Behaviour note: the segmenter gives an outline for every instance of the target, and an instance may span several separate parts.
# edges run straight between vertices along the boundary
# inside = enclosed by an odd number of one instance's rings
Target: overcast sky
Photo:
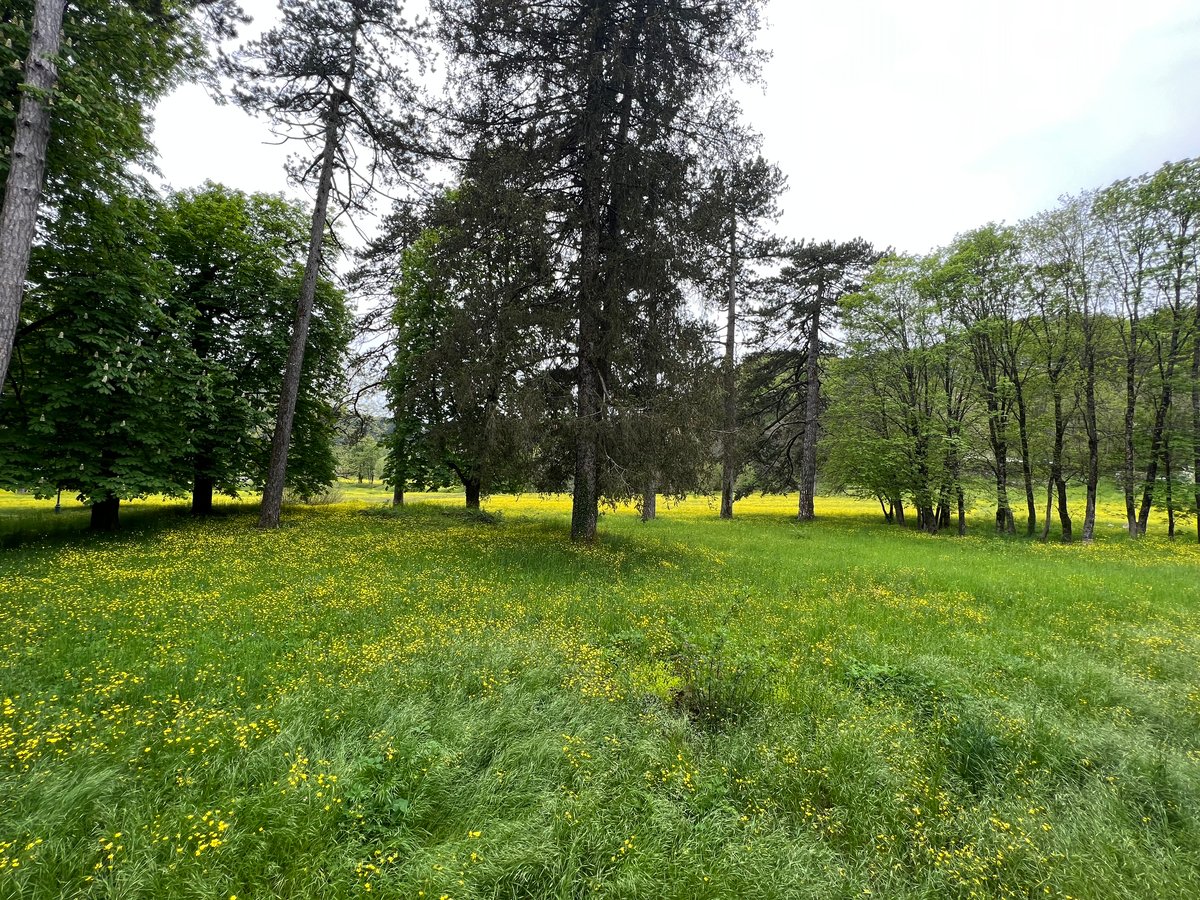
[[[1152,169],[1167,160],[1200,155],[1200,5],[1193,0],[975,0],[839,0],[835,3],[771,0],[762,42],[775,55],[765,72],[766,88],[742,92],[748,121],[765,136],[765,152],[790,178],[781,231],[791,237],[843,239],[861,235],[881,246],[922,253],[953,238],[956,233],[995,220],[1015,221],[1053,204],[1058,196]],[[198,88],[187,85],[158,106],[155,133],[164,180],[174,187],[188,187],[209,179],[242,189],[293,192],[282,173],[286,149],[271,145],[269,129],[232,106],[218,107]],[[259,28],[274,16],[273,2],[245,1]]]

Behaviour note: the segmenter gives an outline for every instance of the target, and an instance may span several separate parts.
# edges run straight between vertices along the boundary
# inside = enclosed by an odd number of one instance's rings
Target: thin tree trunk
[[[1096,373],[1092,325],[1085,325],[1083,356],[1085,375],[1085,394],[1084,419],[1088,449],[1086,480],[1086,500],[1082,539],[1086,545],[1094,541],[1099,475],[1099,450],[1100,446],[1097,417],[1096,384]]]
[[[1173,382],[1179,349],[1179,319],[1176,317],[1172,330],[1169,352],[1161,391],[1155,413],[1155,419],[1151,439],[1151,446],[1141,506],[1138,518],[1139,533],[1144,534],[1148,527],[1148,520],[1155,490],[1157,486],[1157,474],[1158,464],[1166,446],[1166,423],[1173,401]]]
[[[34,6],[30,46],[23,75],[24,88],[18,109],[0,219],[0,394],[3,389],[10,363],[18,324],[45,176],[46,159],[51,127],[51,113],[45,98],[57,84],[56,58],[60,49],[65,0],[37,0]]]
[[[1040,539],[1043,543],[1048,541],[1051,524],[1051,515],[1053,506],[1054,488],[1054,478],[1051,476],[1047,478],[1046,489],[1046,510],[1041,533]]]
[[[1058,498],[1058,509],[1062,533],[1061,540],[1069,544],[1073,539],[1072,523],[1067,502],[1067,487],[1063,472],[1063,460],[1066,424],[1062,406],[1062,394],[1056,379],[1053,388],[1053,395],[1055,426],[1055,439],[1052,454],[1050,483],[1057,488]],[[1050,524],[1047,520],[1045,528],[1045,535],[1048,536]],[[1047,509],[1047,519],[1051,516],[1049,503]]]
[[[961,484],[957,488],[957,509],[958,531],[959,536],[966,536],[967,530],[965,515],[965,496]]]
[[[604,123],[604,78],[605,40],[597,15],[593,16],[590,65],[586,87],[587,94],[582,144],[582,175],[578,302],[577,382],[575,454],[575,471],[572,502],[571,539],[578,542],[595,541],[599,512],[599,434],[604,411],[603,298],[601,264],[601,240],[603,213],[603,162],[601,142]]]
[[[1135,456],[1134,437],[1134,430],[1136,407],[1136,367],[1137,323],[1132,321],[1129,345],[1126,360],[1126,399],[1123,436],[1124,440],[1123,483],[1127,517],[1127,531],[1131,537],[1136,538],[1140,535],[1134,493]]]
[[[823,285],[819,285],[816,295],[808,337],[806,373],[805,424],[802,447],[799,492],[799,520],[809,521],[815,518],[815,493],[816,487],[818,426],[820,395],[819,372],[820,322],[823,296]]]
[[[1172,457],[1169,441],[1164,444],[1163,453],[1165,484],[1165,496],[1168,518],[1168,537],[1173,540],[1176,534],[1176,520],[1174,503]]]
[[[722,495],[720,515],[722,519],[731,519],[733,515],[734,495],[737,465],[736,453],[737,417],[736,374],[735,356],[737,301],[736,285],[738,268],[736,213],[731,209],[729,240],[729,273],[727,289],[727,316],[725,346],[725,356],[723,362],[724,426],[722,441]]]
[[[90,531],[116,531],[119,525],[119,518],[120,498],[112,495],[107,495],[99,500],[94,500],[91,506],[90,519]]]
[[[996,531],[1000,534],[1015,534],[1015,523],[1008,497],[1007,441],[1005,437],[1007,423],[1000,411],[990,411],[989,427],[991,431],[993,450],[995,457],[995,473],[997,498],[996,521]]]
[[[1027,537],[1035,536],[1037,526],[1036,502],[1029,447],[1026,404],[1024,400],[1023,391],[1018,380],[1014,378],[1015,398],[1017,405],[1018,430],[1022,456],[1022,471],[1027,503]]]
[[[353,55],[341,91],[331,97],[327,115],[322,160],[315,205],[311,224],[309,250],[281,390],[271,448],[270,461],[258,525],[262,528],[274,528],[279,526],[286,479],[287,462],[308,334],[316,292],[326,228],[329,199],[332,189],[342,104],[348,98],[357,56]],[[358,22],[351,52],[356,55]]]

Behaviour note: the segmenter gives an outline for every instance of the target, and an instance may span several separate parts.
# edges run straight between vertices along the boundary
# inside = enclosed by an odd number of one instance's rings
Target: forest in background
[[[571,492],[573,537],[593,540],[601,504],[635,500],[650,519],[658,497],[720,492],[722,517],[750,492],[799,493],[798,517],[811,519],[817,486],[877,499],[889,523],[963,532],[966,494],[994,491],[997,531],[1032,535],[1093,538],[1097,487],[1110,478],[1124,495],[1130,536],[1145,533],[1153,510],[1165,511],[1170,534],[1191,519],[1200,538],[1200,279],[1197,274],[1200,162],[1187,159],[1073,198],[1015,225],[988,224],[923,257],[853,241],[794,240],[774,228],[786,183],[731,99],[732,84],[760,78],[760,3],[654,0],[517,7],[494,0],[438,0],[425,22],[382,0],[283,3],[280,20],[250,44],[234,46],[242,14],[234,3],[39,3],[9,3],[0,14],[5,199],[0,283],[0,347],[12,343],[0,404],[0,486],[48,497],[65,490],[90,502],[94,527],[115,528],[121,499],[190,493],[196,513],[211,511],[214,495],[264,492],[262,525],[277,525],[285,487],[297,498],[316,496],[338,474],[385,479],[400,504],[406,491],[460,485],[470,507],[492,492]],[[152,104],[190,78],[265,118],[298,148],[291,175],[314,196],[312,207],[210,184],[161,196],[147,182]],[[349,258],[341,240],[374,211],[383,218],[366,247]],[[435,48],[446,61],[446,90],[432,93],[420,73]],[[1071,521],[1066,492],[1074,483],[1088,494],[1083,522]],[[16,251],[29,238],[24,272]]]

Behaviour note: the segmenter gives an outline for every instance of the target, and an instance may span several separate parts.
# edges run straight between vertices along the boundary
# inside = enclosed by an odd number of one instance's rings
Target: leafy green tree
[[[72,491],[91,503],[93,528],[110,529],[117,526],[120,500],[181,491],[194,436],[191,426],[199,414],[196,385],[202,377],[200,363],[184,336],[190,311],[169,293],[170,272],[159,256],[149,200],[120,194],[108,201],[72,205],[70,217],[57,221],[53,239],[34,253],[33,285],[25,304],[33,320],[18,334],[9,386],[0,403],[0,484],[51,497],[59,489]]]
[[[16,0],[0,6],[0,178],[5,184],[0,223],[0,389],[5,379],[16,334],[39,208],[44,204],[54,212],[44,218],[44,230],[53,230],[69,206],[88,203],[121,190],[136,192],[133,164],[147,162],[151,153],[148,108],[181,79],[203,72],[208,40],[229,37],[244,15],[231,0],[130,0],[79,0],[68,5],[60,0]]]
[[[201,189],[172,194],[157,220],[162,254],[170,266],[172,302],[187,310],[185,336],[201,366],[191,443],[193,513],[211,513],[214,491],[232,496],[249,486],[261,487],[265,480],[271,415],[277,403],[278,375],[286,359],[295,292],[302,277],[307,228],[305,211],[278,196],[242,193],[209,183]],[[326,278],[318,283],[292,439],[287,485],[302,496],[317,493],[332,480],[331,405],[340,395],[343,378],[342,364],[349,339],[350,319],[343,294]]]

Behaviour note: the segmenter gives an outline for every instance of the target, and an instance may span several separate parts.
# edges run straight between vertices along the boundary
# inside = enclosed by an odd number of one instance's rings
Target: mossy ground
[[[480,518],[447,508],[462,498],[431,497],[395,515],[382,510],[383,492],[349,487],[343,504],[290,510],[283,530],[258,532],[251,512],[232,506],[210,523],[133,510],[127,534],[87,538],[79,510],[55,516],[21,497],[0,500],[10,547],[0,553],[0,897],[630,897],[1200,897],[1200,551],[1189,540],[1127,542],[1111,507],[1098,544],[1087,548],[988,537],[981,504],[971,538],[931,537],[884,527],[871,505],[827,498],[812,525],[792,523],[794,499],[748,499],[723,523],[708,500],[693,500],[643,525],[629,509],[609,512],[595,548],[567,542],[565,498],[493,498]]]

